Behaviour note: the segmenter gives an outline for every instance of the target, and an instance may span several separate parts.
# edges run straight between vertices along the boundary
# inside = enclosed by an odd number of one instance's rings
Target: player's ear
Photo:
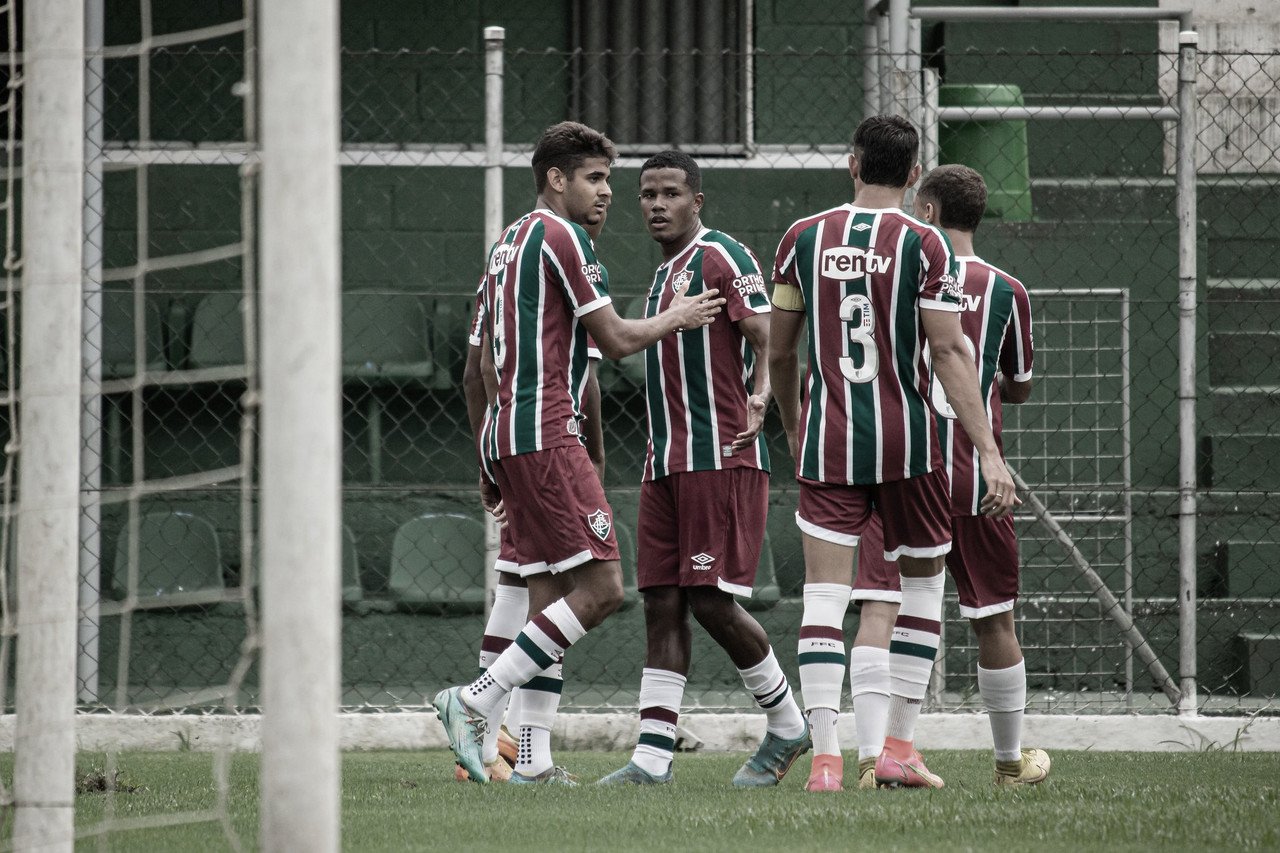
[[[703,193],[699,192],[694,195],[693,202],[695,213],[699,213],[704,205],[705,197]]]
[[[857,180],[859,175],[859,165],[856,155],[851,153],[848,158],[848,169],[852,179]]]
[[[563,193],[567,182],[567,177],[563,171],[557,167],[552,166],[547,170],[547,185],[558,193]]]
[[[922,166],[918,161],[911,170],[906,187],[909,188],[915,185],[922,175]]]

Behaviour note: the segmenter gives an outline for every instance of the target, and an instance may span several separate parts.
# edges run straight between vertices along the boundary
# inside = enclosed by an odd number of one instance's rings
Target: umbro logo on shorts
[[[715,558],[705,553],[699,553],[691,558],[694,564],[693,570],[698,571],[705,571],[710,570],[712,561],[713,563]]]
[[[594,513],[587,516],[586,519],[591,529],[602,541],[607,539],[611,528],[611,521],[610,516],[601,509],[597,509]]]

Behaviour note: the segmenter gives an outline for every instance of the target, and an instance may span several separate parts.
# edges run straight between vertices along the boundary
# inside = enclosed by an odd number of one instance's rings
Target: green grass
[[[778,789],[738,791],[728,781],[745,756],[732,754],[678,755],[674,784],[657,789],[521,788],[454,783],[448,752],[347,753],[343,765],[343,848],[355,851],[405,850],[610,851],[706,850],[710,851],[874,849],[987,850],[1253,850],[1280,849],[1280,754],[1211,752],[1169,754],[1056,752],[1052,777],[1041,787],[998,791],[991,786],[990,753],[974,751],[930,752],[929,764],[949,782],[942,791],[873,791],[810,795],[801,790],[809,762],[805,757]],[[118,818],[156,817],[178,811],[208,809],[216,802],[211,755],[188,753],[122,755],[120,781],[139,790],[113,796]],[[108,842],[112,851],[206,851],[230,849],[217,823],[114,832]],[[258,820],[257,755],[240,755],[231,762],[230,823],[252,849]],[[562,753],[561,760],[587,782],[625,763],[627,753]],[[77,827],[87,829],[102,819],[108,797],[92,792],[77,798]],[[80,755],[78,774],[104,767],[101,756]],[[4,756],[0,772],[11,778],[12,756]],[[90,850],[94,839],[84,839],[79,847]]]

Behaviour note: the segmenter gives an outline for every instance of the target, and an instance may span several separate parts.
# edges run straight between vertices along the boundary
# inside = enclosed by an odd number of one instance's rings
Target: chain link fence
[[[124,709],[257,707],[256,576],[255,518],[256,346],[255,294],[252,69],[238,34],[191,45],[90,59],[85,420],[81,702]],[[1019,513],[1024,593],[1016,611],[1035,711],[1169,710],[1163,686],[1134,647],[1136,635],[1175,678],[1178,671],[1178,247],[1170,122],[1096,119],[951,121],[926,128],[939,162],[967,162],[987,175],[992,211],[976,236],[979,252],[1029,285],[1037,328],[1036,390],[1028,404],[1005,408],[1008,457],[1045,509]],[[344,703],[351,707],[421,708],[439,687],[471,678],[484,625],[484,536],[461,381],[471,300],[484,253],[484,55],[477,50],[350,50],[343,50]],[[1280,533],[1272,498],[1280,486],[1279,282],[1271,271],[1280,180],[1280,54],[1216,51],[1199,56],[1199,184],[1197,649],[1204,711],[1273,711],[1280,688]],[[767,266],[784,228],[799,215],[847,202],[846,141],[861,117],[866,52],[743,43],[747,34],[727,27],[716,50],[512,49],[505,54],[505,219],[526,210],[534,194],[526,157],[542,128],[569,115],[599,124],[622,143],[608,226],[597,243],[621,314],[638,316],[637,300],[660,258],[631,199],[642,157],[674,140],[698,155],[705,170],[705,222],[748,243]],[[1147,24],[1145,50],[978,50],[973,28],[926,28],[916,62],[939,75],[938,106],[1158,107],[1174,105],[1177,51]],[[766,551],[753,607],[793,679],[803,574],[790,455],[774,415],[766,425],[774,469]],[[644,658],[642,609],[631,591],[624,610],[576,646],[567,661],[563,708],[633,708]],[[601,368],[609,493],[628,572],[634,573],[634,526],[646,432],[641,369],[633,358]],[[952,597],[935,708],[976,708],[976,647]],[[698,631],[687,703],[702,710],[749,707],[732,664]],[[1126,635],[1100,583],[1137,628]],[[700,124],[700,106],[718,106],[721,121]]]

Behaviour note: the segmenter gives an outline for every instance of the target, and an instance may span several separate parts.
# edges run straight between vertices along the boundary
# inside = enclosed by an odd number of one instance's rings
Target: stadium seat
[[[116,378],[134,375],[136,346],[134,294],[130,291],[120,290],[105,290],[102,294],[101,336],[102,374],[103,378]],[[165,331],[161,308],[156,299],[148,297],[144,302],[145,319],[144,324],[145,345],[144,368],[149,371],[165,370]]]
[[[191,340],[188,363],[191,368],[204,368],[243,364],[245,360],[244,322],[242,305],[243,297],[240,292],[210,293],[202,298],[196,307],[192,321]]]
[[[483,612],[485,594],[484,571],[484,526],[479,520],[459,513],[427,513],[406,522],[399,527],[393,541],[389,586],[393,600],[403,610],[466,614]]]
[[[364,596],[360,573],[359,561],[354,532],[344,524],[342,530],[341,557],[342,597],[343,604],[355,604],[362,601]]]
[[[344,379],[368,387],[365,396],[371,483],[381,482],[382,474],[384,402],[376,389],[383,385],[397,385],[410,382],[427,384],[431,379],[435,368],[428,347],[428,326],[422,298],[414,295],[356,291],[344,294],[342,302],[342,355]]]
[[[144,514],[139,525],[139,541],[137,595],[140,601],[187,593],[204,592],[224,589],[219,541],[213,526],[206,520],[186,511],[163,511]],[[117,596],[124,597],[127,593],[129,558],[129,539],[126,527],[121,529],[116,545],[113,569],[113,588]]]
[[[761,611],[773,608],[781,598],[780,588],[776,578],[775,564],[769,536],[766,531],[763,542],[760,559],[752,596],[743,601],[743,606],[750,611]]]

